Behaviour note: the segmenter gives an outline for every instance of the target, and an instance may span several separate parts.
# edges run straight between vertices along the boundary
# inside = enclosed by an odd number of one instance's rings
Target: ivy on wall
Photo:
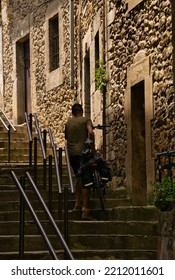
[[[97,89],[102,90],[103,88],[103,87],[107,85],[107,80],[106,69],[104,64],[102,60],[100,60],[96,62],[95,77],[95,86],[97,91]]]

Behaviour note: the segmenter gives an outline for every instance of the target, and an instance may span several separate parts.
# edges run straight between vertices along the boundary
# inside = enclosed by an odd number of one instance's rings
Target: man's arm
[[[92,142],[92,148],[95,152],[95,134],[94,133],[92,124],[87,124],[88,136],[89,138]]]

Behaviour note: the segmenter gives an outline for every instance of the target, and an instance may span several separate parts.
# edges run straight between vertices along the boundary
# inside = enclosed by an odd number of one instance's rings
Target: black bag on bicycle
[[[87,188],[89,187],[91,188],[93,184],[93,179],[91,169],[91,165],[94,161],[93,157],[91,156],[92,157],[88,156],[90,157],[85,158],[87,157],[82,157],[82,161],[80,163],[80,167],[78,171],[78,174],[81,175],[81,176],[83,187]]]
[[[87,188],[91,188],[93,185],[93,180],[92,175],[91,168],[92,167],[88,166],[82,170],[82,174],[81,175],[83,187]]]
[[[113,171],[110,163],[104,159],[103,158],[99,153],[96,153],[95,158],[95,162],[97,163],[97,167],[102,181],[107,182],[111,181],[113,176]]]

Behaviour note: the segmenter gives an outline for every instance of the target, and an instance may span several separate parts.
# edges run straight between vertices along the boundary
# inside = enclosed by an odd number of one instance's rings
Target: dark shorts
[[[72,168],[75,175],[77,175],[79,167],[80,167],[81,155],[77,155],[75,156],[70,156],[70,164]]]

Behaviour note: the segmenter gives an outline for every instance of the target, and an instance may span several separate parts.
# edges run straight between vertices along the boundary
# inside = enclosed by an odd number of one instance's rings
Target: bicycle
[[[92,142],[89,138],[85,141],[86,146],[81,155],[82,156],[79,171],[80,176],[81,175],[82,179],[83,187],[88,188],[92,188],[94,189],[92,190],[97,192],[99,198],[100,204],[102,210],[105,210],[104,196],[107,186],[107,182],[111,180],[112,178],[112,172],[108,162],[103,159],[100,153],[96,151],[94,153],[91,146]],[[110,125],[101,126],[103,125],[97,125],[99,126],[94,126],[94,128],[102,129]]]

